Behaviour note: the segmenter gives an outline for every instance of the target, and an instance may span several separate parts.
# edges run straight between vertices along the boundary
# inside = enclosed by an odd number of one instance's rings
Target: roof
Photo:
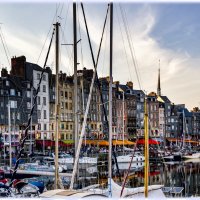
[[[131,89],[126,85],[119,84],[119,88],[123,90],[125,93],[128,89],[129,90]]]
[[[161,99],[166,103],[171,103],[171,102],[168,98],[167,96],[160,96]]]

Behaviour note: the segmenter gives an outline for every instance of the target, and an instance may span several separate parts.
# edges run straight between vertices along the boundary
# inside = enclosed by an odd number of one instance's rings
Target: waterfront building
[[[200,139],[200,109],[197,107],[195,107],[191,112],[193,117],[192,118],[192,137],[195,141],[196,140]]]
[[[8,151],[9,139],[9,135],[11,133],[12,152],[18,151],[17,145],[18,147],[20,140],[24,134],[24,131],[27,124],[31,109],[31,101],[33,101],[33,97],[36,92],[35,88],[32,88],[32,82],[26,79],[25,70],[25,57],[22,56],[18,58],[14,57],[11,60],[11,70],[9,75],[8,71],[4,68],[1,72],[1,82],[0,86],[1,90],[0,96],[1,100],[0,99],[1,105],[0,109],[1,113],[1,132],[3,136],[4,142],[4,152]],[[32,145],[34,145],[35,137],[35,129],[37,122],[37,113],[38,112],[34,111],[32,117],[32,126],[28,132],[28,137],[25,146],[24,152],[32,152]],[[8,101],[10,104],[10,133],[9,133],[8,113]],[[37,103],[36,106],[37,108]]]
[[[35,125],[34,130],[36,135],[36,139],[40,139],[44,141],[49,139],[50,138],[49,129],[49,73],[51,72],[50,68],[46,67],[43,74],[42,79],[37,98],[37,107],[36,105],[35,110],[37,113],[37,122]],[[11,61],[12,61],[12,66],[11,71],[11,75],[20,77],[26,81],[30,82],[30,85],[27,90],[26,95],[27,98],[33,98],[32,91],[37,89],[43,68],[36,64],[27,62],[25,56],[21,56],[19,57],[13,57]],[[27,106],[30,110],[32,106],[31,102],[27,102]],[[45,145],[42,147],[45,148]]]
[[[159,102],[157,100],[157,94],[154,92],[152,92],[147,95],[147,107],[149,118],[149,126],[150,132],[149,136],[152,137],[160,137],[159,128],[160,128],[159,121]]]
[[[59,76],[59,97],[58,95],[59,101],[59,117],[58,115],[59,139],[60,149],[66,147],[70,145],[70,146],[74,143],[73,140],[74,139],[73,134],[73,82],[73,78],[60,71]],[[56,99],[55,90],[55,76],[54,74],[50,74],[49,88],[50,94],[50,98],[49,96],[50,102],[49,101],[50,107],[50,136],[51,134],[50,141],[47,142],[53,144],[54,144],[55,140],[56,119],[55,118],[55,97]]]
[[[125,85],[121,85],[117,80],[114,84],[116,89],[115,96],[115,108],[114,108],[116,112],[114,118],[115,116],[116,128],[116,134],[114,137],[115,139],[122,140],[124,137],[124,139],[128,139],[127,122],[127,101],[126,90],[127,86]]]
[[[103,138],[102,122],[101,117],[101,109],[100,92],[98,86],[98,82],[97,77],[94,82],[90,104],[89,111],[87,119],[86,134],[86,138],[92,139],[96,139]],[[90,87],[94,71],[90,69],[83,68],[83,70],[79,70],[77,71],[78,77],[78,103],[79,123],[79,132],[81,131],[82,125],[83,120],[86,107],[90,91]]]
[[[137,136],[139,137],[144,136],[144,107],[145,93],[141,90],[137,90],[133,89],[132,92],[136,97],[136,128]]]
[[[124,129],[125,139],[134,139],[137,137],[137,133],[136,126],[137,128],[136,117],[136,107],[137,109],[136,100],[136,96],[133,91],[133,83],[128,81],[126,85],[119,84],[118,80],[116,83],[115,81],[115,89],[116,87],[115,96],[116,101],[115,116],[116,120],[115,121],[117,122],[118,132],[120,129],[121,135],[123,131],[123,119],[124,121]],[[124,96],[124,114],[123,111],[123,94]]]

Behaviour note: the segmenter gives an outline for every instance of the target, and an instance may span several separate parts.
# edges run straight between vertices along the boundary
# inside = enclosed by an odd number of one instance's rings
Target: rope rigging
[[[3,35],[3,33],[1,29],[1,25],[0,28],[0,37],[2,42],[3,48],[5,52],[8,63],[9,67],[10,65],[9,56],[8,55],[9,51],[7,47],[5,39]]]
[[[30,127],[31,119],[33,114],[37,99],[37,97],[40,87],[40,83],[41,85],[42,80],[46,65],[49,55],[53,39],[55,29],[53,29],[53,31],[49,46],[48,51],[46,56],[44,65],[42,70],[41,75],[38,86],[36,92],[35,97],[34,95],[33,103],[29,117],[27,125],[25,129],[25,133],[24,137],[21,142],[20,145],[20,150],[18,154],[16,162],[13,173],[12,172],[11,182],[9,186],[11,187],[15,178],[15,174],[16,175],[19,164],[19,162],[21,158],[22,152],[23,154],[24,146],[25,142],[28,136],[28,131]]]
[[[102,36],[100,42],[99,48],[97,56],[96,63],[95,62],[94,56],[91,43],[90,37],[87,24],[86,18],[84,10],[83,4],[81,1],[81,5],[84,18],[85,25],[88,38],[89,45],[93,63],[93,66],[96,70],[98,63],[99,57],[102,43],[107,19],[109,8],[110,5],[108,4],[107,12],[106,13],[106,17],[104,22]],[[109,124],[108,123],[107,115],[105,107],[102,93],[97,71],[96,72],[96,79],[98,88],[100,95],[102,106],[103,111],[106,123],[106,130],[108,131]],[[116,155],[113,147],[112,150],[113,155],[117,170],[117,172],[120,178],[121,180],[121,178],[117,161]],[[108,136],[108,132],[107,131],[107,136]]]
[[[130,50],[131,56],[134,66],[136,75],[140,90],[142,90],[142,87],[140,82],[139,73],[137,68],[138,66],[137,67],[137,62],[135,56],[135,52],[133,47],[133,43],[131,38],[130,33],[128,26],[126,17],[125,12],[120,3],[119,5],[122,17],[122,19],[124,24],[125,30],[127,37]]]

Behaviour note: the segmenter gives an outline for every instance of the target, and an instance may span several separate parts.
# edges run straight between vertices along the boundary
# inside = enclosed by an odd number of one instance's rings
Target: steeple
[[[160,96],[161,96],[161,91],[160,78],[160,61],[159,59],[159,63],[158,76],[158,80],[157,91],[157,95]]]

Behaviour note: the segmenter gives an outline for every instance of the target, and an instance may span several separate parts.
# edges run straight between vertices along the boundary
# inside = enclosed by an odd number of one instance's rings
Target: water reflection
[[[200,160],[186,160],[188,161],[176,162],[166,162],[159,165],[158,163],[151,163],[150,166],[149,180],[149,184],[154,185],[159,184],[163,184],[166,188],[166,186],[170,187],[174,186],[175,187],[183,187],[184,189],[182,193],[182,196],[188,197],[189,196],[200,196]],[[143,169],[140,171],[134,172],[134,176],[130,176],[129,181],[130,188],[131,187],[136,187],[143,186],[144,184],[144,171]]]

